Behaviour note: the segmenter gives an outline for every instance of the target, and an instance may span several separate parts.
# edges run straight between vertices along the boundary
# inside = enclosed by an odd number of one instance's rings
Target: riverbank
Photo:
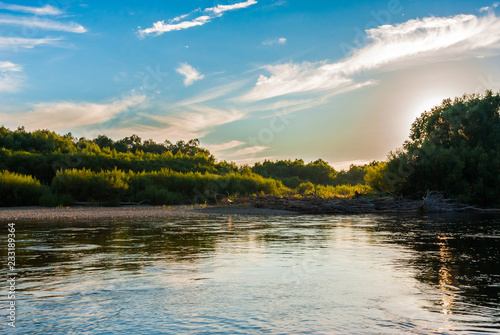
[[[59,208],[34,207],[20,207],[0,208],[0,220],[6,221],[29,220],[72,220],[95,219],[119,219],[178,217],[190,217],[220,215],[259,215],[263,216],[280,215],[288,215],[297,214],[296,212],[263,208],[257,208],[247,205],[215,206],[206,206],[202,205],[196,206],[183,205],[179,206],[131,206],[113,207],[79,206]]]
[[[485,209],[458,203],[454,200],[446,199],[438,192],[428,192],[427,196],[420,200],[411,200],[400,197],[352,198],[332,198],[326,199],[314,196],[290,197],[267,196],[240,198],[230,204],[220,205],[189,205],[167,206],[136,205],[116,207],[80,206],[51,208],[43,207],[12,207],[0,208],[0,221],[28,220],[70,220],[93,219],[118,219],[178,217],[188,217],[226,215],[247,215],[260,216],[311,214],[395,214],[472,212],[483,213],[500,213],[500,209],[493,208]]]

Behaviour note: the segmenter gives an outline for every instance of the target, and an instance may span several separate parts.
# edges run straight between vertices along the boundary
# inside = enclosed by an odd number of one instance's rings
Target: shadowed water
[[[75,222],[17,222],[16,227],[18,280],[16,334],[209,334],[472,334],[500,333],[500,216],[486,215],[476,216],[396,217],[365,215],[359,216],[221,217]],[[1,329],[8,329],[6,294],[1,294]],[[2,259],[6,259],[6,234],[2,234]],[[6,279],[6,269],[2,266],[2,278]]]

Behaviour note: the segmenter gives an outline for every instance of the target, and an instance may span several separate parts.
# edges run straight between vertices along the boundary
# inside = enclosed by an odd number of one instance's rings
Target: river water
[[[16,222],[17,294],[15,331],[8,326],[6,286],[2,284],[0,329],[13,331],[17,334],[367,334],[479,334],[500,333],[500,215],[479,215],[410,217],[361,215],[357,216],[299,216],[253,217],[249,216],[60,222]],[[6,234],[2,233],[2,259],[6,261],[7,247]],[[7,275],[5,263],[2,267],[3,284]]]

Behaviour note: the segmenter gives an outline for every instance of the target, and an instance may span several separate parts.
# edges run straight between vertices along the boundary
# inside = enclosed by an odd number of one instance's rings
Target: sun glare
[[[411,113],[409,113],[410,123],[411,123],[423,113],[427,111],[430,111],[433,107],[441,105],[442,101],[453,96],[442,92],[434,92],[432,93],[428,93],[417,98],[415,100],[411,105]]]

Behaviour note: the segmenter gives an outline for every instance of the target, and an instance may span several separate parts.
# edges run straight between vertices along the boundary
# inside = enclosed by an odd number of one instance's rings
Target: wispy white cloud
[[[42,7],[37,7],[25,6],[0,2],[0,9],[4,9],[6,10],[18,12],[27,13],[38,15],[57,15],[64,14],[62,13],[64,12],[59,9],[48,4]]]
[[[185,77],[184,80],[184,84],[186,87],[191,85],[196,81],[200,80],[204,78],[204,75],[200,74],[197,70],[187,63],[182,63],[176,70],[178,73]]]
[[[205,9],[205,12],[212,12],[216,14],[220,14],[227,11],[239,9],[246,8],[252,5],[257,4],[257,1],[253,0],[246,0],[248,1],[238,3],[231,5],[217,5],[217,6]]]
[[[65,101],[61,102],[43,103],[36,104],[31,111],[24,113],[17,113],[13,114],[7,113],[0,113],[0,117],[5,124],[16,125],[23,125],[28,129],[50,129],[56,131],[65,131],[84,126],[97,125],[110,120],[131,107],[139,105],[145,101],[145,96],[140,95],[136,95],[124,100],[119,100],[104,104],[99,104],[87,102],[78,103]]]
[[[434,62],[440,60],[470,56],[474,57],[483,52],[489,50],[498,51],[500,47],[500,20],[493,12],[485,16],[479,17],[472,15],[459,15],[447,18],[431,17],[409,21],[394,25],[385,25],[365,31],[370,43],[357,51],[345,60],[334,63],[326,61],[313,63],[305,62],[299,64],[293,63],[270,65],[264,67],[270,75],[261,75],[253,89],[241,98],[242,102],[256,101],[284,95],[335,89],[355,84],[354,76],[368,70],[378,69],[384,66],[398,64],[404,66],[412,65],[419,60],[432,58]]]
[[[255,87],[248,93],[243,96],[241,100],[247,102],[256,101],[279,96],[287,94],[326,90],[335,88],[341,85],[346,85],[352,82],[352,79],[348,78],[340,72],[336,71],[332,71],[325,68],[326,64],[304,62],[300,64],[291,63],[276,65],[272,65],[264,67],[271,75],[268,77],[261,75],[258,80]]]
[[[262,45],[268,46],[277,45],[275,44],[281,45],[285,45],[287,41],[287,39],[283,37],[279,37],[281,38],[278,38],[267,40],[263,42],[262,41]]]
[[[143,29],[139,31],[140,36],[143,37],[147,35],[153,34],[160,35],[167,32],[186,29],[197,26],[203,25],[211,20],[211,16],[200,16],[190,21],[183,21],[179,23],[171,24],[173,23],[166,23],[163,21],[159,21],[154,23],[152,28]]]
[[[232,156],[241,156],[254,155],[262,152],[270,148],[271,147],[265,146],[253,146],[249,147],[240,149],[233,153],[232,152]]]
[[[15,50],[18,48],[32,48],[39,45],[53,45],[64,39],[60,37],[56,38],[33,38],[11,37],[4,37],[0,36],[0,49],[10,49]]]
[[[7,72],[17,72],[22,71],[22,67],[20,65],[7,61],[0,61],[0,71]]]
[[[192,14],[190,13],[186,14],[184,14],[174,18],[175,19],[170,20],[170,22],[178,22],[182,20]]]
[[[233,140],[228,142],[219,144],[205,144],[204,147],[206,147],[213,154],[217,153],[236,148],[245,144],[246,143],[241,141],[235,140]]]
[[[182,30],[198,26],[201,26],[211,21],[213,18],[222,16],[224,12],[232,10],[241,9],[257,3],[255,0],[247,0],[247,1],[238,3],[231,5],[218,5],[214,7],[204,9],[203,11],[207,15],[202,15],[190,20],[185,19],[200,10],[196,10],[190,13],[181,15],[169,20],[165,24],[165,20],[155,22],[151,28],[139,29],[139,37],[143,38],[153,34],[157,36],[167,32]]]
[[[358,51],[350,58],[338,65],[348,74],[380,67],[384,65],[417,57],[432,57],[437,60],[450,56],[461,57],[466,53],[481,51],[485,48],[498,49],[500,45],[500,18],[492,14],[481,17],[473,15],[461,15],[445,18],[432,17],[416,20],[412,20],[396,25],[386,25],[367,30],[367,36],[371,43]],[[331,64],[329,68],[335,68],[336,64]]]
[[[4,16],[0,16],[0,24],[9,25],[16,25],[23,26],[31,28],[37,28],[45,30],[60,31],[66,32],[81,33],[85,33],[87,30],[82,26],[74,22],[63,23],[47,19],[41,19],[34,17],[33,18],[29,17]]]
[[[492,7],[488,6],[482,7],[480,10],[480,12],[491,11],[495,8],[497,8],[500,4],[500,3],[497,2],[495,3],[491,6]]]
[[[5,61],[0,61],[0,92],[17,92],[23,80],[23,76],[19,72],[23,71],[20,65],[11,62]]]
[[[246,84],[250,83],[251,81],[247,79],[242,79],[237,81],[226,84],[213,87],[204,91],[200,94],[180,101],[174,104],[174,107],[182,107],[197,104],[203,103],[214,100],[219,99],[233,92],[242,88]]]
[[[33,14],[33,16],[0,15],[0,25],[9,25],[20,26],[27,28],[31,31],[39,29],[63,32],[78,33],[85,33],[87,30],[80,24],[73,22],[62,22],[40,17],[50,15],[59,15],[64,12],[55,7],[48,5],[41,7],[22,6],[13,4],[7,4],[0,1],[0,9],[18,12]],[[64,38],[59,37],[50,37],[34,38],[26,37],[20,34],[19,36],[12,35],[10,36],[0,36],[0,49],[11,49],[11,51],[17,51],[20,49],[26,49],[33,48],[40,45],[55,45]]]
[[[147,116],[159,123],[158,127],[160,128],[162,133],[167,134],[170,138],[183,139],[201,138],[211,132],[215,127],[233,122],[244,118],[246,114],[236,109],[222,109],[201,105],[193,105],[189,108],[174,114],[162,116],[164,115]]]

